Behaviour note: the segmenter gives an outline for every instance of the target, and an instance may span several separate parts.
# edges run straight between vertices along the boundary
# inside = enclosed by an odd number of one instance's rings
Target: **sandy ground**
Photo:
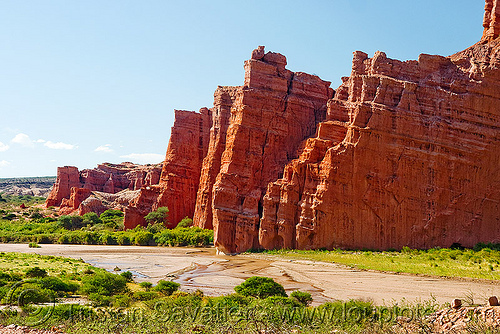
[[[161,279],[171,279],[180,283],[184,291],[202,290],[207,295],[218,295],[232,293],[234,287],[249,277],[257,275],[271,277],[284,286],[288,293],[297,289],[310,292],[313,296],[315,304],[336,300],[360,299],[371,300],[377,305],[390,304],[397,302],[422,302],[435,298],[438,303],[448,302],[455,298],[465,298],[472,295],[475,302],[484,302],[489,296],[500,295],[500,282],[494,282],[446,279],[355,270],[331,263],[280,259],[279,257],[256,254],[231,256],[216,255],[214,249],[202,248],[149,247],[129,246],[65,245],[44,245],[40,248],[30,248],[25,244],[0,244],[0,251],[34,253],[79,258],[91,264],[111,271],[117,267],[124,271],[132,271],[136,282],[147,281],[154,283]]]

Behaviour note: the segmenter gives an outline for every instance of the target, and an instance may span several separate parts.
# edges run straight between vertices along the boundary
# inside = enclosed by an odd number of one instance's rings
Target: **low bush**
[[[313,299],[310,293],[306,292],[301,292],[303,291],[295,290],[297,291],[293,291],[290,295],[290,297],[296,300],[301,304],[305,306],[308,306],[313,300]]]
[[[133,299],[140,301],[145,301],[152,300],[156,298],[158,298],[159,294],[157,292],[151,291],[135,291],[133,295]]]
[[[183,228],[167,229],[160,233],[155,236],[155,240],[157,244],[167,246],[185,246],[189,245],[198,246],[205,246],[213,243],[213,231],[211,230],[202,229],[197,227],[192,227],[190,228]]]
[[[126,272],[123,272],[119,275],[125,278],[127,282],[132,282],[133,280],[133,276],[132,272],[128,271],[124,271]]]
[[[94,274],[87,276],[82,277],[82,284],[81,291],[86,294],[90,295],[93,294],[97,294],[105,296],[111,296],[114,294],[118,294],[127,291],[126,283],[126,279],[122,276],[110,273],[103,271],[99,271]]]
[[[180,286],[180,284],[175,282],[170,281],[160,280],[157,285],[152,290],[157,291],[162,294],[166,296],[170,296],[171,295],[176,291],[177,291]]]
[[[255,276],[249,278],[239,285],[234,288],[236,292],[244,296],[249,296],[259,298],[266,298],[272,296],[276,296],[287,297],[286,293],[283,286],[275,282],[272,278]]]
[[[134,242],[136,245],[145,246],[150,245],[154,243],[154,234],[148,231],[139,231],[135,233]]]
[[[155,211],[151,212],[144,217],[145,221],[149,224],[155,224],[157,223],[167,225],[167,220],[169,209],[166,207],[160,207]]]
[[[152,287],[153,286],[151,282],[143,282],[139,283],[139,286],[147,291],[149,291]]]
[[[44,269],[42,269],[37,266],[30,268],[26,271],[25,276],[31,278],[42,278],[47,276],[47,271]]]

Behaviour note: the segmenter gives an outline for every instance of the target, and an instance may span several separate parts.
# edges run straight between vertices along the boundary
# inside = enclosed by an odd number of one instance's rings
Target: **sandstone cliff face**
[[[407,246],[418,248],[448,247],[454,243],[471,246],[480,241],[500,241],[500,172],[498,168],[500,161],[500,49],[498,43],[476,45],[451,57],[421,55],[418,61],[402,62],[390,59],[379,51],[370,60],[365,53],[355,52],[351,77],[344,79],[333,99],[328,102],[327,121],[320,124],[317,137],[309,140],[300,157],[287,166],[283,178],[269,185],[265,198],[259,236],[261,246],[269,249],[282,247],[306,249],[326,247],[385,249]]]
[[[146,185],[157,184],[159,181],[162,165],[138,165],[127,162],[120,164],[114,164],[106,163],[98,165],[96,169],[88,169],[80,171],[75,167],[71,167],[67,166],[58,168],[57,178],[53,188],[46,201],[46,206],[60,206],[60,214],[68,214],[77,211],[85,213],[91,211],[90,207],[80,207],[83,202],[92,195],[96,201],[102,201],[94,194],[98,192],[115,194],[125,190],[137,190]],[[100,210],[92,210],[95,212],[104,211],[108,208],[116,208],[112,201],[104,201],[100,206]]]
[[[186,216],[193,216],[196,226],[214,229],[216,247],[224,253],[238,253],[253,248],[357,248],[386,249],[406,246],[418,248],[448,247],[454,243],[471,246],[479,242],[500,242],[500,18],[500,0],[486,0],[483,37],[478,44],[449,57],[421,54],[418,60],[402,62],[388,58],[382,51],[371,57],[360,51],[354,53],[351,76],[342,78],[342,84],[334,93],[329,83],[313,75],[286,70],[286,57],[259,47],[245,63],[244,85],[240,87],[219,87],[214,95],[214,107],[197,112],[177,111],[161,175],[135,173],[134,182],[118,173],[108,176],[106,167],[80,174],[69,167],[62,168],[47,204],[64,202],[69,207],[79,206],[81,214],[90,210],[102,210],[101,204],[113,202],[125,206],[125,227],[131,228],[144,223],[144,216],[162,205],[170,209],[170,228]],[[122,194],[118,190],[126,188],[132,193]],[[89,197],[81,188],[93,191]]]
[[[484,30],[482,40],[482,42],[491,42],[500,36],[500,1],[496,0],[486,0],[485,9],[485,13],[483,23]]]
[[[125,211],[125,227],[129,228],[145,224],[144,217],[151,211],[164,206],[169,207],[168,227],[173,227],[186,216],[192,217],[195,206],[203,159],[208,151],[211,122],[211,111],[204,107],[199,113],[181,110],[175,110],[175,121],[171,131],[171,136],[159,183],[160,184],[143,187],[140,194]]]
[[[59,206],[64,198],[69,199],[71,192],[71,188],[76,187],[80,187],[80,175],[77,167],[66,166],[64,167],[58,167],[56,181],[51,192],[50,192],[46,201],[46,207],[55,206]]]
[[[212,110],[212,119],[208,151],[203,161],[200,178],[199,187],[196,198],[196,205],[193,219],[200,228],[213,229],[212,194],[215,180],[220,170],[222,154],[225,148],[226,142],[227,130],[232,119],[231,112],[236,100],[237,96],[242,94],[242,87],[225,87],[219,86],[214,95],[214,107]]]
[[[221,158],[221,166],[214,185],[212,206],[215,243],[219,250],[230,253],[244,251],[253,247],[258,247],[258,238],[259,222],[262,211],[262,199],[266,190],[268,183],[280,177],[284,166],[294,158],[301,142],[315,133],[317,124],[326,117],[326,102],[333,94],[329,83],[315,76],[299,72],[293,73],[285,68],[286,58],[280,54],[270,52],[263,54],[255,51],[253,58],[245,62],[245,83],[235,100],[231,111],[233,119],[227,131],[226,146]]]

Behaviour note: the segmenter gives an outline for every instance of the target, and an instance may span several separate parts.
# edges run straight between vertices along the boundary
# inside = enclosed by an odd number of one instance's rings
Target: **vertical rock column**
[[[245,64],[245,83],[232,108],[232,121],[227,132],[226,147],[221,160],[221,167],[213,189],[213,223],[216,248],[225,253],[240,252],[259,247],[258,238],[259,223],[262,212],[262,198],[267,188],[268,183],[276,180],[282,176],[283,168],[287,163],[297,156],[297,150],[301,142],[315,133],[317,124],[324,119],[326,111],[326,102],[333,92],[329,87],[330,83],[322,80],[316,76],[303,73],[293,73],[285,68],[286,58],[281,54],[269,52],[264,54],[263,48],[259,48]]]
[[[55,206],[60,206],[62,199],[69,199],[71,194],[71,188],[75,187],[79,188],[81,186],[80,179],[80,174],[78,168],[70,166],[63,167],[58,167],[57,172],[57,177],[56,182],[46,201],[46,207]]]
[[[226,136],[231,117],[231,109],[238,94],[241,94],[241,87],[233,87],[219,86],[214,94],[214,106],[212,109],[212,126],[210,130],[210,140],[207,154],[203,162],[193,221],[196,226],[207,229],[213,229],[212,218],[212,196],[213,186],[221,165],[221,157],[226,145]]]
[[[165,206],[169,208],[169,221],[170,227],[176,226],[178,222],[187,216],[193,217],[201,172],[203,160],[208,151],[211,123],[211,111],[206,108],[202,108],[199,113],[175,110],[175,121],[160,179],[159,186],[161,188],[159,197],[153,206],[153,210]]]
[[[500,0],[486,0],[484,17],[483,24],[484,30],[482,40],[484,42],[490,42],[499,37],[500,35]]]

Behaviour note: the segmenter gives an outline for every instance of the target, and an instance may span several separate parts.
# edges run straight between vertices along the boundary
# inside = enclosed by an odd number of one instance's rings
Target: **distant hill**
[[[52,188],[56,178],[55,176],[49,176],[47,177],[34,177],[12,178],[0,178],[0,193],[4,192],[3,193],[11,195],[29,195],[36,196],[47,197]]]

